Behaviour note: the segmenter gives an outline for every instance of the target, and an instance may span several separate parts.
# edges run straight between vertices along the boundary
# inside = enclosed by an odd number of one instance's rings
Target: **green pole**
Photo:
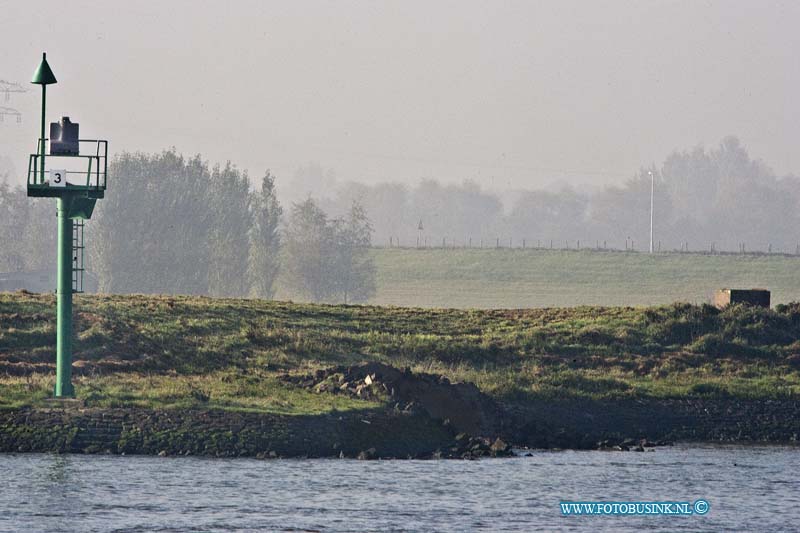
[[[72,236],[72,222],[68,212],[71,196],[65,191],[57,200],[58,232],[58,253],[57,292],[57,351],[55,397],[74,397],[74,390],[71,380],[72,352],[72,263],[73,259]]]
[[[54,389],[54,397],[74,397],[74,389],[71,382],[72,348],[72,301],[73,225],[69,212],[73,197],[69,190],[62,189],[57,199],[58,246],[57,298],[56,381]],[[46,59],[46,53],[43,53],[41,62],[34,73],[31,83],[42,85],[42,111],[41,115],[39,185],[45,184],[45,147],[46,85],[58,83]]]
[[[41,145],[40,162],[40,184],[44,184],[45,178],[44,176],[45,172],[45,119],[46,93],[46,85],[42,84],[42,102],[41,125],[41,132],[40,141]]]

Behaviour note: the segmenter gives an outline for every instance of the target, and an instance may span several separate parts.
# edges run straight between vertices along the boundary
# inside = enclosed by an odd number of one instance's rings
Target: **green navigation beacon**
[[[74,388],[71,381],[72,351],[72,294],[83,292],[84,258],[83,228],[85,220],[90,218],[97,200],[104,197],[107,177],[107,140],[79,139],[79,125],[70,121],[69,117],[63,117],[59,122],[50,124],[50,137],[45,136],[46,89],[48,85],[58,83],[43,53],[42,61],[35,72],[31,82],[42,86],[41,132],[35,153],[29,155],[27,183],[27,193],[29,197],[57,198],[57,231],[57,319],[56,382],[54,392],[56,398],[74,397]]]

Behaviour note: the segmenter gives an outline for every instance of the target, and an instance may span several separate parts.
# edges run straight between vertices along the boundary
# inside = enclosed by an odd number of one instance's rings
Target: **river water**
[[[277,460],[178,458],[25,454],[0,455],[0,531],[536,531],[711,531],[715,530],[774,531],[800,530],[800,447],[712,446],[691,445],[660,448],[646,453],[583,451],[534,452],[531,457],[474,461],[444,460],[435,461]],[[710,502],[710,512],[701,516],[562,516],[559,501],[694,501],[701,498]]]

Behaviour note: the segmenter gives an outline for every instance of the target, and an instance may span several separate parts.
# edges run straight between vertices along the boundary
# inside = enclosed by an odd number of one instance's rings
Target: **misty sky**
[[[173,146],[185,154],[199,153],[214,163],[230,159],[255,177],[269,167],[285,183],[298,167],[314,160],[343,180],[416,182],[423,177],[452,181],[472,179],[491,189],[532,188],[560,183],[604,185],[623,182],[642,165],[661,162],[672,149],[716,145],[724,135],[737,134],[753,156],[765,159],[778,174],[800,173],[800,101],[797,97],[800,74],[800,2],[744,1],[450,1],[446,2],[176,1],[0,1],[0,79],[23,82],[31,91],[0,102],[25,114],[21,126],[8,119],[0,125],[0,156],[9,156],[21,175],[38,133],[40,87],[28,83],[44,50],[60,83],[48,91],[48,122],[64,114],[81,123],[82,137],[108,137],[112,150],[158,151]]]

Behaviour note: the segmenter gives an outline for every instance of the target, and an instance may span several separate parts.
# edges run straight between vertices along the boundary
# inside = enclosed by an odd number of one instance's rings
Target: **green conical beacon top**
[[[46,59],[46,53],[43,53],[42,61],[36,70],[30,83],[44,85],[53,84],[57,83],[56,78],[51,69]]]

